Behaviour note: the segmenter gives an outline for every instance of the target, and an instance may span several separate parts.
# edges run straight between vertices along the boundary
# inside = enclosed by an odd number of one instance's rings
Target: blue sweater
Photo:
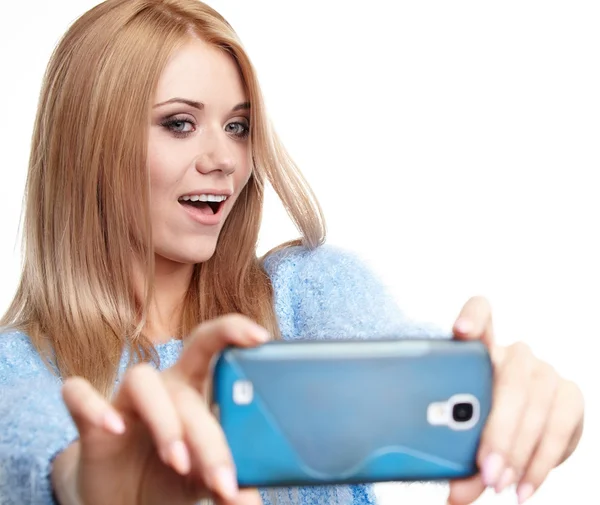
[[[297,246],[271,255],[265,261],[265,267],[272,281],[275,294],[275,307],[284,340],[335,338],[366,338],[391,335],[403,338],[413,336],[447,337],[405,318],[380,280],[355,255],[331,246],[322,246],[313,251]],[[61,380],[51,374],[25,334],[17,331],[6,331],[0,335],[0,505],[34,504],[49,505],[54,504],[49,476],[53,457],[77,438],[77,431],[61,398]],[[351,486],[319,487],[261,490],[265,505],[285,504],[290,505],[364,505],[376,503],[371,486],[353,485]],[[157,346],[163,369],[175,363],[182,349],[181,341],[173,341]],[[125,355],[121,362],[121,373],[125,372]]]

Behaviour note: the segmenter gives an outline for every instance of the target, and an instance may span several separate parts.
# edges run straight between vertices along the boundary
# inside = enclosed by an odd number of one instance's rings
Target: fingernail
[[[456,321],[455,325],[455,329],[459,332],[465,334],[469,333],[472,329],[473,327],[472,322],[466,319],[462,318]]]
[[[220,467],[213,471],[212,477],[213,489],[219,492],[224,499],[233,499],[237,495],[238,489],[237,479],[236,478],[233,471],[227,467]]]
[[[487,457],[484,463],[483,468],[482,476],[485,484],[490,487],[495,486],[503,470],[504,464],[504,460],[502,456],[496,453],[490,453]]]
[[[182,475],[186,475],[190,471],[191,465],[190,457],[189,452],[184,442],[180,440],[171,443],[169,447],[169,455],[168,459],[169,461],[177,472]]]
[[[517,491],[518,501],[519,505],[521,505],[533,495],[534,489],[533,485],[529,484],[524,484],[520,485]]]
[[[104,414],[103,421],[103,426],[111,432],[115,434],[123,434],[126,428],[123,419],[119,415],[112,411],[109,411]]]
[[[495,489],[496,493],[500,493],[509,486],[515,481],[516,475],[515,471],[511,468],[506,468],[501,475],[498,481],[497,485]]]

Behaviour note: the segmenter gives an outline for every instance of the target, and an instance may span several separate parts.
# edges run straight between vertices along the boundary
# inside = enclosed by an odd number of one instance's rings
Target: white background
[[[595,1],[487,1],[351,2],[305,0],[293,3],[270,0],[214,0],[210,3],[225,16],[239,33],[258,70],[270,112],[280,134],[320,198],[328,219],[330,242],[358,251],[389,284],[405,312],[449,328],[463,303],[473,293],[488,296],[494,307],[498,339],[506,344],[521,339],[583,388],[587,403],[587,429],[578,452],[552,475],[530,504],[597,503],[599,394],[593,384],[598,368],[600,272],[598,173],[600,166],[600,4]],[[20,262],[18,228],[30,138],[41,77],[53,46],[74,19],[97,2],[93,0],[28,1],[3,4],[0,22],[0,142],[2,162],[0,173],[0,309],[4,311],[16,287]],[[442,486],[385,484],[377,487],[383,503],[445,503],[446,489]],[[260,251],[297,235],[277,202],[268,199]],[[478,504],[516,504],[512,490],[498,497],[488,492]]]

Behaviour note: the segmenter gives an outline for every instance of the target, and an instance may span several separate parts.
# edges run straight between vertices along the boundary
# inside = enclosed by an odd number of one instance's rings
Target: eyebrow
[[[233,107],[232,111],[246,110],[250,110],[251,106],[250,102],[243,102]]]
[[[155,105],[153,108],[157,108],[161,106],[173,103],[182,103],[190,106],[199,110],[203,110],[204,104],[197,101],[191,100],[184,98],[176,97],[168,100]],[[243,102],[234,106],[232,109],[233,112],[243,110],[250,110],[250,102]]]

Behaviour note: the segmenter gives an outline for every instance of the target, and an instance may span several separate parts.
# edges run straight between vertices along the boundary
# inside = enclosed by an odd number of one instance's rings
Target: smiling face
[[[160,77],[153,105],[148,143],[148,167],[150,175],[150,208],[154,251],[158,261],[163,260],[179,263],[192,264],[206,261],[213,255],[220,231],[235,202],[251,175],[251,160],[249,136],[250,108],[238,68],[232,58],[223,51],[197,39],[193,39],[174,54]]]

